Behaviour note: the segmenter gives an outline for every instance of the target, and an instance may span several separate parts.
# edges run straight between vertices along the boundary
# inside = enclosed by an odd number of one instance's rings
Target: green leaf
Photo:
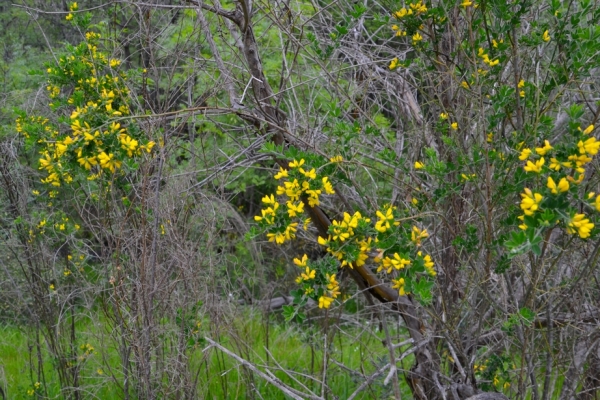
[[[296,308],[292,305],[284,305],[283,308],[283,315],[286,321],[288,321],[288,322],[292,320],[296,314]]]
[[[413,284],[413,289],[412,289],[414,293],[417,298],[422,304],[427,305],[431,303],[433,297],[432,290],[434,282],[427,279],[420,279],[419,281]]]
[[[526,325],[531,325],[533,322],[535,317],[535,313],[527,307],[524,307],[519,310],[519,315],[523,321]]]

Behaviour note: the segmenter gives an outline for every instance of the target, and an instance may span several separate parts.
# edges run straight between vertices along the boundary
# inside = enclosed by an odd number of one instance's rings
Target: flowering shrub
[[[520,222],[519,227],[523,232],[513,234],[511,239],[506,243],[512,255],[521,254],[529,250],[540,256],[542,250],[540,244],[545,231],[560,226],[570,235],[576,235],[583,239],[589,238],[596,233],[594,221],[598,220],[597,213],[600,209],[600,197],[591,191],[587,191],[584,182],[586,170],[600,149],[600,142],[593,136],[594,126],[590,124],[585,130],[573,121],[570,125],[570,135],[565,137],[562,142],[552,145],[548,139],[540,139],[539,147],[526,147],[524,142],[519,143],[520,153],[518,159],[525,162],[523,169],[526,173],[525,180],[528,186],[535,188],[525,187],[521,197],[520,207],[523,214],[517,217]],[[571,108],[571,113],[576,117],[579,107]],[[546,157],[551,161],[546,163]]]
[[[294,292],[295,306],[285,306],[286,319],[297,317],[301,320],[305,316],[297,309],[311,299],[318,303],[319,308],[329,308],[339,296],[340,288],[337,279],[339,268],[364,267],[369,259],[377,266],[376,272],[403,296],[413,293],[426,304],[431,298],[431,290],[436,274],[431,256],[422,252],[423,241],[429,237],[427,230],[402,222],[412,219],[403,217],[396,207],[388,205],[375,212],[376,222],[357,211],[352,214],[345,212],[340,220],[332,220],[326,237],[318,236],[318,243],[325,248],[329,256],[317,261],[311,261],[306,254],[293,260],[301,270],[295,282],[302,288]],[[288,168],[280,167],[274,178],[280,182],[275,194],[265,196],[262,201],[265,206],[255,218],[269,240],[280,245],[295,238],[298,227],[301,223],[306,231],[311,224],[311,219],[304,216],[306,207],[320,206],[320,196],[336,194],[329,176],[320,174],[321,170],[343,161],[342,156],[333,156],[327,164],[322,158],[312,156],[309,164],[305,158],[295,158],[288,164]],[[296,153],[295,149],[290,151],[292,155]]]
[[[119,72],[120,60],[111,58],[99,49],[100,34],[90,31],[85,34],[86,40],[76,46],[67,46],[67,53],[58,58],[58,65],[49,64],[47,70],[48,79],[47,92],[52,101],[50,105],[53,112],[62,116],[56,123],[39,116],[22,114],[16,121],[16,128],[26,139],[26,143],[37,150],[41,156],[39,160],[39,169],[44,171],[43,183],[56,187],[71,183],[78,175],[92,181],[106,174],[113,175],[122,170],[124,165],[133,170],[137,165],[136,159],[144,153],[150,153],[155,143],[147,139],[137,125],[125,119],[131,114],[129,95],[129,90],[125,84],[126,76]],[[78,9],[75,2],[70,11]],[[76,18],[73,23],[81,22]]]

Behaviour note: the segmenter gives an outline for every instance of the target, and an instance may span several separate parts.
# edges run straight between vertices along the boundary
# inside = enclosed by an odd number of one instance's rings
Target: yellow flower
[[[582,132],[585,134],[590,134],[594,129],[594,125],[590,125]]]
[[[394,25],[393,24],[392,29],[395,33],[395,36],[399,37],[404,36],[406,36],[406,31],[401,30],[399,26],[398,25]]]
[[[303,227],[304,231],[307,231],[308,229],[308,227],[311,221],[311,220],[310,216],[309,218],[306,218],[303,223]]]
[[[314,168],[309,171],[305,171],[303,168],[299,168],[299,172],[306,176],[307,178],[312,179],[316,179],[316,169]]]
[[[281,233],[267,233],[267,237],[269,242],[274,242],[277,244],[283,244],[285,241],[285,235]]]
[[[525,81],[522,79],[521,79],[518,84],[518,88],[523,88],[525,84]]]
[[[549,36],[549,31],[547,30],[545,31],[544,32],[542,38],[545,42],[549,42],[551,39],[550,34]]]
[[[339,163],[343,161],[343,157],[340,155],[338,155],[330,158],[330,162],[335,163]]]
[[[391,227],[390,222],[394,221],[393,211],[395,207],[390,207],[385,208],[385,214],[378,210],[376,214],[379,219],[375,225],[375,229],[380,232],[384,233],[388,229]]]
[[[393,266],[390,258],[386,256],[385,258],[381,259],[379,259],[379,264],[380,264],[377,270],[377,272],[380,272],[385,269],[388,274],[392,272]]]
[[[448,114],[446,113],[441,113],[439,117],[441,118],[439,119],[446,120],[448,118]]]
[[[298,168],[304,164],[306,160],[302,159],[298,161],[297,160],[293,160],[293,161],[289,163],[289,167],[292,168]]]
[[[522,215],[517,217],[519,218],[518,219],[522,221],[523,223],[517,226],[519,227],[519,228],[523,230],[527,230],[528,226],[524,223],[524,217],[526,216]]]
[[[409,5],[410,9],[410,11],[414,10],[417,14],[423,13],[427,11],[427,8],[425,4],[423,4],[421,0],[420,0],[416,3],[412,4]]]
[[[422,252],[418,252],[418,255],[423,257],[424,265],[424,267],[430,276],[436,276],[437,274],[435,270],[433,269],[434,265],[434,263],[432,260],[430,255],[428,255],[422,256]]]
[[[403,7],[398,11],[393,14],[396,18],[400,19],[407,15],[408,13],[407,9]]]
[[[93,167],[91,166],[97,165],[97,162],[96,157],[87,157],[89,158],[83,157],[81,157],[77,159],[77,160],[81,166],[85,168],[87,170],[89,170]]]
[[[76,11],[78,10],[78,6],[77,2],[75,2],[71,4],[69,8],[70,11]]]
[[[68,21],[71,21],[73,19],[74,15],[71,13],[70,13],[64,18]]]
[[[457,130],[458,129],[458,125],[457,122],[453,122],[451,125],[451,127],[453,130]]]
[[[523,161],[527,159],[531,155],[532,151],[531,149],[527,148],[526,148],[522,150],[520,156],[519,154],[519,159]]]
[[[497,59],[495,60],[488,61],[490,60],[488,60],[487,64],[491,67],[493,67],[499,64],[499,60]]]
[[[559,171],[561,167],[561,163],[555,158],[551,158],[549,168],[556,171]]]
[[[414,168],[417,169],[422,169],[426,166],[424,164],[418,161],[417,160],[414,164]]]
[[[405,296],[406,294],[405,289],[404,291],[405,282],[404,278],[397,278],[399,279],[394,279],[392,280],[393,284],[392,288],[397,289],[398,289],[399,295],[401,296]]]
[[[335,192],[333,188],[333,186],[329,180],[328,177],[324,177],[322,178],[323,190],[324,190],[326,194],[335,194]]]
[[[307,266],[305,270],[305,272],[301,273],[301,274],[297,279],[297,283],[299,283],[303,281],[307,281],[315,278],[316,274],[316,270],[311,270],[310,267]]]
[[[50,284],[49,287],[50,290],[53,291],[55,290],[55,286],[54,284]]]
[[[527,161],[527,163],[524,169],[527,172],[531,172],[540,173],[545,162],[544,158],[542,157],[534,163],[530,162],[532,161]]]
[[[553,194],[558,194],[559,190],[561,192],[565,192],[569,190],[569,185],[568,180],[563,177],[559,182],[558,185],[555,182],[552,178],[553,177],[548,177],[547,187],[550,189]]]
[[[114,154],[110,153],[111,154],[104,153],[106,152],[101,152],[97,157],[99,161],[99,163],[102,168],[108,169],[112,172],[114,173],[116,169],[120,168],[121,166],[121,161],[117,160],[114,159]]]
[[[133,157],[133,152],[137,149],[138,145],[138,141],[132,138],[126,134],[122,134],[120,138],[121,145],[122,149],[126,150],[129,157]]]
[[[284,177],[288,177],[288,170],[281,167],[280,167],[279,171],[276,175],[275,173],[274,177],[277,181],[278,180]]]
[[[116,59],[111,59],[109,63],[110,67],[114,68],[120,65],[121,63],[121,61]]]
[[[469,88],[469,84],[465,81],[463,81],[462,80],[461,85],[464,89],[468,89]]]
[[[307,267],[308,257],[305,253],[301,259],[295,258],[293,259],[293,263],[298,266],[302,268]]]
[[[462,7],[466,8],[472,5],[473,3],[469,0],[464,0],[461,4]]]
[[[153,141],[149,141],[144,147],[148,153],[150,153],[152,149],[155,145],[156,143]]]
[[[419,43],[418,42],[423,40],[423,37],[417,32],[412,36],[413,44]]]
[[[319,299],[319,308],[324,308],[326,309],[330,307],[330,306],[334,300],[333,298],[325,296],[321,296]]]
[[[582,182],[585,177],[585,174],[581,172],[577,179],[575,179],[571,176],[567,176],[567,180],[572,183],[579,184]]]
[[[305,192],[308,196],[308,203],[310,207],[314,207],[320,205],[319,196],[322,192],[321,190],[305,190]]]
[[[520,207],[524,212],[524,214],[529,216],[533,214],[539,207],[539,205],[543,198],[542,194],[536,193],[532,193],[531,189],[525,188],[524,191],[526,192],[521,194],[522,199]]]
[[[49,172],[53,170],[52,159],[49,154],[46,151],[43,155],[44,157],[39,159],[40,167],[39,169],[45,169]]]
[[[412,227],[411,236],[411,241],[417,245],[418,246],[422,245],[421,244],[421,240],[426,238],[430,236],[429,235],[426,229],[422,230],[415,226]]]
[[[490,133],[487,134],[487,142],[490,143],[493,141],[493,136],[494,134],[490,132]]]
[[[535,148],[537,154],[543,156],[549,151],[553,149],[548,140],[545,140],[544,142],[544,146]]]
[[[584,154],[595,155],[597,154],[600,148],[600,142],[595,139],[597,138],[593,137],[591,137],[584,141],[586,142],[580,141],[578,142],[578,146],[580,154]]]
[[[340,293],[339,288],[339,284],[336,280],[336,276],[335,274],[331,275],[327,274],[326,277],[328,282],[327,286],[328,292],[329,290],[330,297],[335,298],[333,299],[337,298]]]
[[[595,207],[597,211],[600,211],[600,195],[598,195],[595,200]]]
[[[396,69],[399,65],[399,61],[397,57],[395,57],[395,58],[391,60],[389,65],[389,69],[392,70]]]
[[[594,224],[589,221],[589,219],[585,218],[585,214],[574,214],[576,215],[572,218],[567,227],[567,233],[570,234],[577,232],[581,238],[586,238],[590,236],[591,231],[594,227]]]
[[[407,266],[411,264],[411,261],[407,259],[402,258],[398,253],[394,253],[394,258],[390,260],[391,265],[396,269],[398,270],[403,269]]]
[[[298,200],[302,192],[302,191],[296,178],[293,182],[284,182],[284,187],[278,186],[276,194],[281,195],[286,194],[290,199],[290,200],[294,201]]]
[[[299,214],[303,212],[304,204],[303,202],[299,202],[295,205],[292,201],[288,201],[286,204],[288,208],[288,215],[291,217],[295,217]]]
[[[519,92],[520,97],[523,98],[525,97],[525,92],[526,91],[522,90]]]

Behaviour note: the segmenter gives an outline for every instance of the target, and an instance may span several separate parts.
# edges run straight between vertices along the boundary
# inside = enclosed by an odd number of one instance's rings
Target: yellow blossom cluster
[[[434,264],[430,255],[425,255],[420,251],[415,251],[422,246],[423,240],[430,236],[427,230],[412,226],[408,235],[410,242],[409,247],[404,246],[400,252],[395,250],[396,237],[404,232],[395,214],[396,207],[387,205],[376,212],[377,220],[374,225],[376,237],[365,235],[366,229],[371,223],[370,219],[364,217],[357,211],[353,216],[346,212],[340,221],[334,220],[330,226],[328,238],[319,237],[318,242],[325,247],[330,254],[341,262],[341,266],[360,267],[366,264],[374,247],[383,243],[387,249],[378,248],[376,253],[373,257],[373,262],[378,266],[377,272],[393,273],[401,275],[391,280],[401,296],[407,293],[406,287],[410,285],[414,274],[421,273],[431,277],[435,276]],[[413,260],[418,260],[415,265]]]
[[[406,31],[402,30],[398,25],[394,24],[391,29],[395,32],[395,36],[399,37],[402,36],[406,36]],[[391,67],[390,69],[392,69]]]
[[[529,216],[534,214],[534,212],[538,210],[540,204],[543,198],[541,194],[537,193],[533,193],[529,188],[525,188],[525,192],[521,194],[522,199],[520,207],[523,210],[524,214]]]
[[[424,267],[428,274],[432,276],[436,276],[437,274],[433,267],[434,267],[434,263],[430,255],[423,255],[421,251],[420,251],[416,254],[420,257],[422,257]]]
[[[319,308],[329,308],[333,302],[340,294],[339,282],[336,279],[336,274],[325,272],[318,268],[312,268],[309,264],[308,256],[305,254],[300,258],[294,258],[293,261],[295,265],[299,267],[302,271],[296,279],[296,283],[302,285],[305,295],[313,295],[318,296],[318,300]]]
[[[478,55],[486,65],[490,66],[488,67],[493,67],[499,64],[499,60],[498,59],[492,60],[489,58],[489,56],[481,46],[478,50]]]
[[[412,32],[411,35],[413,46],[423,40],[423,36],[419,32],[415,32],[415,29],[410,26],[415,24],[409,21],[415,21],[413,20],[403,22],[401,21],[407,18],[415,18],[427,12],[428,8],[422,0],[418,0],[417,2],[408,4],[408,7],[403,7],[397,11],[393,12],[392,16],[398,20],[399,20]],[[393,24],[391,28],[395,36],[399,37],[406,36],[408,32],[397,24]],[[424,25],[420,25],[418,29],[422,30]],[[390,69],[394,69],[390,64]]]
[[[400,224],[398,221],[394,221],[395,217],[394,217],[393,213],[396,208],[390,205],[386,205],[382,211],[377,211],[376,213],[378,220],[375,225],[375,229],[379,232],[383,233],[390,229],[392,225],[397,226]]]
[[[542,36],[543,41],[548,42],[551,40],[551,36],[549,35],[549,31],[547,30],[545,30]]]
[[[557,151],[548,140],[544,140],[539,147],[529,148],[523,148],[523,143],[518,144],[520,149],[519,159],[525,162],[524,170],[529,173],[538,174],[548,173],[545,179],[548,196],[568,195],[573,185],[577,186],[584,180],[587,166],[600,151],[600,142],[594,136],[589,136],[594,130],[594,125],[589,125],[585,130],[579,128],[578,139],[572,145],[564,150]],[[558,213],[555,222],[563,222],[568,234],[576,234],[582,238],[588,238],[591,234],[594,224],[585,214],[563,210]],[[521,221],[519,228],[526,231],[535,220],[526,218],[532,216],[541,209],[544,198],[543,193],[536,193],[526,187],[521,195],[520,207],[524,214],[518,217]],[[600,199],[590,192],[587,197],[589,205],[600,211]],[[547,166],[544,156],[549,157],[550,161]]]
[[[392,258],[387,256],[381,259],[380,264],[376,272],[380,272],[384,269],[388,274],[392,272],[392,269],[400,270],[403,269],[411,264],[410,259],[404,258],[397,253],[394,253]]]
[[[372,247],[371,243],[371,239],[355,232],[361,223],[366,226],[372,221],[368,218],[363,217],[358,211],[351,215],[345,212],[341,221],[334,220],[329,228],[329,234],[327,239],[320,237],[318,239],[319,244],[327,247],[327,251],[340,261],[342,266],[349,266],[352,268],[353,262],[358,266],[363,266],[368,258],[368,254]]]
[[[414,226],[413,225],[411,232],[411,240],[418,248],[419,246],[420,248],[422,239],[429,237],[429,235],[426,229],[419,229],[418,227]]]
[[[338,297],[340,293],[339,284],[336,279],[336,274],[329,274],[326,276],[328,281],[327,286],[327,295],[324,295],[319,298],[319,308],[328,308],[331,303],[332,303],[334,299]]]
[[[594,224],[590,222],[589,218],[586,218],[585,214],[576,213],[567,224],[567,233],[572,234],[576,233],[582,238],[586,238],[590,236],[591,231],[594,227]]]
[[[92,346],[88,343],[84,344],[83,344],[79,347],[82,352],[82,354],[78,356],[78,361],[83,361],[91,356],[91,355],[96,354],[94,347]]]
[[[134,125],[123,125],[112,119],[131,114],[128,104],[129,100],[129,91],[123,81],[123,77],[105,69],[109,65],[116,68],[121,62],[117,60],[109,60],[106,54],[98,50],[99,33],[87,32],[85,41],[72,49],[70,54],[59,57],[57,65],[49,66],[47,70],[49,83],[47,89],[49,96],[52,100],[51,107],[56,112],[70,110],[68,128],[40,117],[19,117],[16,122],[16,129],[27,139],[32,139],[32,145],[41,146],[39,164],[39,169],[45,171],[46,175],[41,182],[57,187],[64,183],[71,183],[78,166],[86,170],[88,179],[96,179],[105,171],[114,173],[121,169],[125,158],[139,157],[144,152],[151,152],[155,142],[143,140],[141,131]],[[61,96],[61,86],[73,85],[68,96]],[[77,3],[71,5],[71,11],[77,10]]]
[[[305,195],[307,202],[310,207],[318,206],[320,203],[319,196],[322,194],[336,194],[328,177],[323,177],[318,181],[317,176],[315,167],[306,171],[303,167],[305,162],[304,158],[299,160],[294,160],[289,163],[289,170],[281,167],[279,171],[274,177],[278,180],[285,178],[289,178],[283,181],[283,186],[277,186],[276,195],[286,195],[292,202],[299,201],[301,196]],[[289,175],[292,171],[292,176]]]
[[[268,226],[274,226],[278,221],[277,216],[281,206],[273,194],[263,197],[262,202],[267,206],[261,210],[261,215],[254,217],[257,222],[261,222]],[[295,238],[295,235],[297,230],[298,222],[288,222],[283,228],[275,232],[268,232],[267,237],[269,241],[274,242],[278,244],[282,244]],[[292,212],[302,212],[303,205],[301,201],[297,207],[292,200],[287,202],[288,210],[288,214],[291,216],[297,216]]]
[[[580,175],[576,178],[570,175],[566,177],[569,182],[580,184],[585,176],[585,165],[591,162],[593,156],[597,155],[600,150],[600,142],[594,137],[587,138],[583,137],[577,142],[577,153],[568,155],[566,160],[560,160],[555,157],[551,157],[548,169],[558,172],[562,169],[572,169]],[[526,162],[524,169],[526,172],[541,173],[545,164],[544,156],[555,150],[548,140],[544,140],[543,146],[535,147],[535,155],[542,156],[536,160],[530,160],[534,153],[530,148],[522,148],[519,159]],[[590,125],[586,129],[582,131],[582,135],[588,135],[594,130],[594,126]]]
[[[432,257],[420,251],[424,240],[430,236],[427,230],[416,226],[401,226],[399,212],[395,206],[386,205],[375,212],[377,220],[373,222],[359,211],[352,213],[344,212],[341,218],[332,220],[326,236],[319,236],[318,241],[331,256],[311,263],[306,254],[299,258],[294,258],[294,264],[301,269],[294,281],[303,289],[293,296],[308,297],[318,302],[320,308],[329,308],[340,292],[335,273],[339,267],[364,268],[371,256],[378,272],[386,272],[400,295],[406,295],[413,290],[421,295],[430,290],[432,283],[431,278],[436,276]],[[274,177],[279,182],[276,193],[264,196],[262,200],[263,206],[259,215],[254,217],[260,226],[266,230],[268,240],[280,244],[284,243],[295,238],[300,219],[306,208],[319,206],[321,195],[335,193],[328,176],[320,177],[316,168],[311,166],[304,158],[295,158],[285,166],[280,166]],[[331,164],[343,161],[340,156],[330,158]],[[303,221],[305,229],[310,222],[310,218]],[[295,304],[302,304],[301,299],[295,299]]]
[[[294,159],[288,164],[289,169],[280,167],[274,178],[282,183],[277,188],[275,194],[265,196],[262,200],[266,207],[261,210],[261,214],[254,217],[262,227],[267,229],[267,236],[268,240],[277,244],[282,244],[295,238],[299,223],[292,219],[302,217],[306,203],[310,208],[320,205],[320,196],[324,194],[335,194],[332,184],[327,176],[319,178],[315,168],[306,168],[306,160],[302,158],[298,160]],[[340,162],[342,156],[338,156],[331,162]],[[309,220],[304,220],[304,227],[306,231]],[[280,196],[279,201],[274,195]]]

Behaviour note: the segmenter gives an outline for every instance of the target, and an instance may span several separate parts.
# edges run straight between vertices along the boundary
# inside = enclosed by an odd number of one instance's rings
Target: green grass
[[[322,388],[312,377],[320,380],[323,374],[323,348],[325,341],[324,328],[316,326],[301,329],[294,325],[285,325],[270,320],[268,331],[268,355],[267,350],[267,331],[265,322],[260,315],[246,313],[229,322],[226,330],[217,331],[215,324],[210,321],[202,322],[206,329],[199,334],[209,337],[241,357],[257,365],[264,371],[266,366],[284,383],[302,391],[301,386],[293,378],[298,380],[319,395]],[[186,353],[190,370],[198,376],[197,389],[199,398],[214,399],[228,399],[251,398],[252,392],[260,393],[253,398],[286,399],[281,391],[215,348],[202,352],[206,345],[202,343],[189,348]],[[112,378],[122,383],[120,359],[114,343],[108,340],[109,327],[100,319],[93,322],[86,320],[78,322],[78,346],[87,342],[96,350],[83,364],[81,370],[81,385],[85,390],[84,398],[119,399],[124,396]],[[0,382],[9,399],[29,399],[34,398],[26,392],[32,389],[38,378],[30,373],[29,363],[31,339],[26,328],[10,325],[0,325]],[[387,351],[381,344],[382,335],[369,328],[363,332],[357,328],[344,327],[333,336],[333,342],[328,344],[329,356],[346,367],[368,375],[387,362]],[[354,374],[330,361],[327,368],[327,383],[332,393],[339,398],[347,398],[364,380],[358,375]],[[44,385],[49,398],[61,398],[59,381],[46,346],[43,344]],[[392,390],[391,385],[382,386],[387,370],[357,398],[387,398]],[[168,394],[169,383],[165,377],[161,385]],[[167,338],[162,345],[166,348],[174,344]],[[401,381],[402,390],[409,396],[408,387]],[[405,360],[406,366],[410,366],[410,360]]]

